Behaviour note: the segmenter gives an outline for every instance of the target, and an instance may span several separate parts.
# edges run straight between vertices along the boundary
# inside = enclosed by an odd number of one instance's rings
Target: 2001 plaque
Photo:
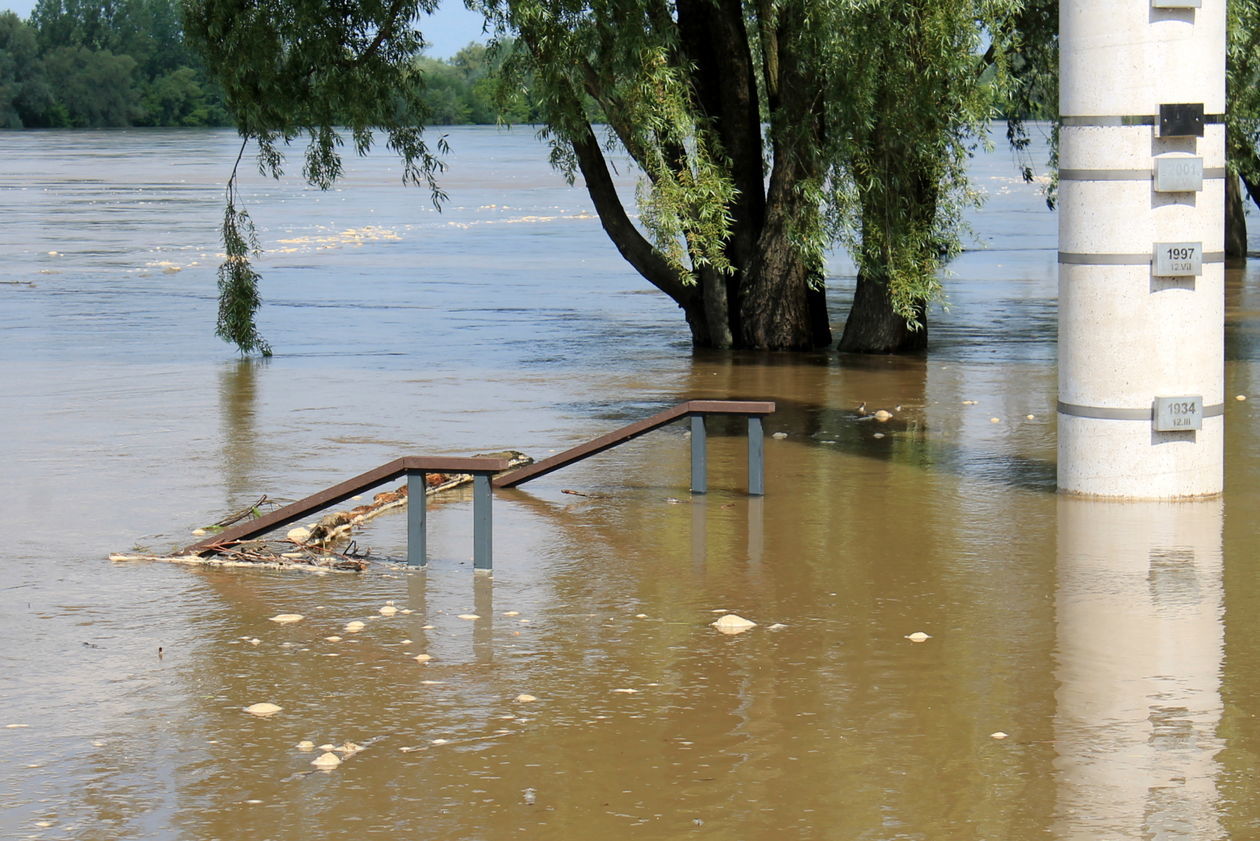
[[[1158,192],[1197,192],[1203,189],[1203,158],[1194,156],[1158,156],[1154,160],[1154,189]]]

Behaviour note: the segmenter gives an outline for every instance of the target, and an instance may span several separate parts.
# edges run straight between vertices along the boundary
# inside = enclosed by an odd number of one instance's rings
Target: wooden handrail
[[[713,414],[729,414],[745,416],[762,416],[775,412],[775,403],[766,401],[734,401],[695,400],[681,403],[645,419],[628,425],[548,458],[498,476],[491,482],[495,488],[513,487],[557,470],[579,460],[612,448],[684,417]]]
[[[692,493],[705,493],[705,432],[703,418],[708,415],[725,414],[747,416],[749,425],[749,494],[763,494],[761,417],[775,412],[774,402],[697,400],[684,402],[544,460],[509,472],[510,460],[488,457],[427,457],[411,456],[399,458],[252,520],[239,523],[180,550],[178,554],[206,556],[216,554],[231,544],[247,540],[306,518],[311,513],[343,501],[373,487],[408,476],[408,495],[424,496],[424,473],[472,474],[474,478],[474,565],[477,572],[489,572],[491,563],[490,487],[513,487],[623,443],[679,419],[692,417]],[[408,563],[420,566],[425,564],[425,506],[409,498],[408,513]]]
[[[510,460],[497,458],[431,457],[408,456],[397,459],[288,505],[251,520],[230,527],[183,549],[177,554],[206,556],[214,554],[225,544],[246,540],[304,519],[311,513],[343,501],[371,488],[413,473],[448,473],[486,475],[507,470]]]

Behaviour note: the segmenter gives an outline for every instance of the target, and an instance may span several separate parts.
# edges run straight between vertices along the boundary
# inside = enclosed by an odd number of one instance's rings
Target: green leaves
[[[237,206],[236,171],[234,166],[226,191],[226,203],[222,234],[225,250],[225,258],[218,270],[219,303],[216,335],[236,345],[242,354],[258,353],[265,357],[273,355],[270,346],[261,336],[256,328],[255,316],[261,305],[258,273],[253,269],[250,258],[258,253],[258,242],[254,225],[247,211]],[[242,154],[246,144],[242,144]]]
[[[302,173],[307,182],[327,190],[342,173],[342,148],[348,137],[357,155],[366,153],[376,141],[376,131],[384,132],[386,145],[401,157],[403,182],[426,185],[435,204],[444,198],[436,177],[443,164],[423,139],[422,127],[427,115],[424,97],[424,80],[415,63],[425,44],[415,24],[420,15],[436,8],[437,0],[363,0],[331,4],[314,0],[184,0],[186,37],[196,46],[225,93],[232,117],[243,138],[257,142],[259,170],[279,178],[288,145],[305,135],[307,142]],[[259,277],[250,264],[248,255],[257,248],[248,214],[238,207],[233,178],[229,184],[223,229],[226,258],[219,271],[220,307],[218,333],[245,353],[271,353],[255,328]]]
[[[1253,190],[1260,183],[1260,6],[1253,0],[1228,0],[1227,77],[1227,154],[1230,170],[1244,177]],[[1260,197],[1253,191],[1252,196],[1260,205]]]
[[[830,153],[832,182],[842,186],[827,198],[834,228],[856,254],[860,272],[887,284],[894,311],[914,325],[925,304],[940,296],[940,267],[960,250],[964,210],[979,201],[967,182],[966,165],[973,148],[984,142],[988,124],[1008,87],[1006,44],[994,39],[982,54],[982,32],[999,32],[1009,25],[1006,17],[1020,4],[990,0],[917,0],[913,2],[869,1],[837,4],[831,27],[839,34],[828,48],[836,63],[865,51],[867,60],[834,77],[827,101],[832,121],[843,132]]]

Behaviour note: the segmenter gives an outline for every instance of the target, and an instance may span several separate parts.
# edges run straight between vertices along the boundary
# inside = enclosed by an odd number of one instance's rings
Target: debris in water
[[[449,740],[441,738],[430,740],[430,744],[435,745],[444,745],[449,743]]]
[[[460,614],[456,617],[464,620],[476,620],[481,618],[478,614],[466,613],[464,614]]]
[[[246,712],[256,716],[263,717],[269,716],[281,710],[283,708],[271,702],[259,702],[243,709]]]
[[[979,401],[973,400],[964,400],[961,405],[977,405]]]
[[[527,788],[522,791],[522,798],[525,805],[531,806],[535,804],[536,800],[536,790],[532,788]]]
[[[429,661],[433,659],[432,655],[425,653],[417,655],[413,658],[418,662],[424,663]]]
[[[878,432],[873,434],[873,438],[877,439],[881,439],[885,437],[885,433],[883,433]]]
[[[511,610],[503,613],[502,615],[506,617],[514,617],[519,615],[519,611]]]
[[[648,615],[643,613],[635,614],[635,618],[648,618]]]
[[[361,631],[365,626],[364,622],[356,620],[348,623],[344,626],[344,630],[351,633]]]
[[[342,639],[342,637],[334,635],[335,636],[330,636],[323,638],[327,641],[332,642],[340,642]]]
[[[286,533],[286,537],[291,541],[298,544],[303,544],[307,542],[311,535],[310,529],[303,527],[297,527],[290,530]]]
[[[304,740],[296,744],[296,748],[300,751],[306,752],[314,750],[315,746],[313,742],[309,740]]]
[[[1000,423],[1000,419],[996,417],[991,417],[990,419],[990,423],[992,424],[996,424]]]
[[[285,624],[294,623],[302,620],[305,616],[298,614],[280,614],[270,618],[270,620],[279,624]]]
[[[334,746],[330,744],[326,744],[319,746],[319,750],[324,752],[328,752],[334,750]]]
[[[1235,396],[1235,401],[1246,401],[1248,397],[1244,394],[1239,394]]]
[[[614,693],[631,694],[637,694],[639,690],[632,688],[617,688],[610,690]]]
[[[519,703],[526,703],[533,702],[538,700],[535,696],[527,694],[519,694],[514,700]]]
[[[333,749],[347,757],[356,753],[362,750],[362,746],[352,742],[348,741]]]
[[[444,681],[430,680],[424,680],[419,682],[423,685],[443,685]]]
[[[412,643],[412,640],[408,639],[404,639],[400,641],[400,645],[408,645]]]
[[[422,630],[434,630],[436,626],[429,624],[422,626]]]
[[[1035,415],[1033,414],[1029,414],[1025,416],[1027,420],[1033,420],[1035,419]]]
[[[892,413],[884,409],[880,409],[873,413],[873,417],[880,422],[886,422],[894,417]]]
[[[398,609],[391,604],[387,604],[379,609],[379,613],[384,616],[392,616],[398,613]]]
[[[788,627],[786,624],[776,623],[768,626],[768,630],[773,631],[781,630]]]
[[[260,644],[261,640],[258,638],[252,638],[247,641],[252,645],[256,646]]]
[[[717,630],[725,634],[738,634],[746,631],[756,626],[756,623],[734,614],[728,614],[709,624]]]
[[[995,740],[1003,740],[1008,738],[1008,734],[1002,731],[998,731],[991,734],[990,733],[990,737]]]
[[[330,770],[337,767],[342,763],[342,759],[332,752],[325,752],[311,762],[312,765],[321,770]]]
[[[789,436],[784,432],[776,432],[771,435],[772,439],[781,440],[785,439]]]
[[[198,537],[206,535],[207,533],[206,529],[202,528],[196,528],[191,533],[192,536],[198,536]]]
[[[28,728],[30,724],[20,723],[15,723],[6,725],[5,724],[6,729],[17,729]]]
[[[923,642],[931,638],[931,636],[921,631],[915,632],[905,636],[906,639],[918,643]]]

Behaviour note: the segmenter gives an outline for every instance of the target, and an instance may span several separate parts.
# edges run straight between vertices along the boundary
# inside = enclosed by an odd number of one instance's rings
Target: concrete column
[[[1223,508],[1220,500],[1133,502],[1060,497],[1058,505],[1056,631],[1055,785],[1057,806],[1051,837],[1064,841],[1196,841],[1226,837],[1219,822],[1221,768],[1215,758],[1224,745],[1217,733],[1223,710],[1220,687],[1223,658]]]
[[[1060,166],[1058,483],[1062,492],[1108,497],[1162,499],[1217,495],[1223,486],[1223,369],[1225,24],[1225,0],[1167,0],[1064,0],[1060,3],[1061,109]],[[1182,426],[1161,431],[1154,417],[1157,398],[1198,398],[1176,401],[1164,413]],[[1199,104],[1205,117],[1197,124],[1193,118]]]

